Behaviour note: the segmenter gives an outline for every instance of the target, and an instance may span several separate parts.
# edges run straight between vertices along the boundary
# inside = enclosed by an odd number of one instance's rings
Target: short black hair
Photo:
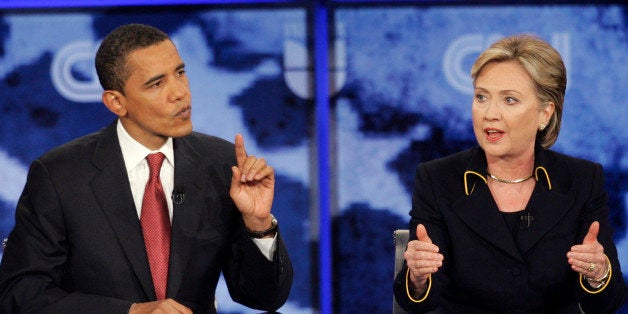
[[[118,27],[108,34],[101,43],[95,57],[95,62],[96,70],[101,86],[106,90],[115,90],[124,94],[124,85],[131,74],[131,70],[127,66],[127,56],[136,50],[149,47],[170,39],[168,35],[162,31],[154,27],[143,24],[127,24]]]

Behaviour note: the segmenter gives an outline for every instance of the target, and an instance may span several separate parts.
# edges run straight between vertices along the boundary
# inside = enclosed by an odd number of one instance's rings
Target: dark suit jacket
[[[131,303],[153,301],[155,297],[141,230],[116,132],[116,123],[112,124],[100,131],[55,148],[32,163],[25,188],[17,206],[15,226],[9,237],[0,268],[0,283],[1,313],[127,313]],[[272,262],[265,258],[253,241],[246,235],[241,215],[229,197],[231,166],[236,164],[234,146],[226,141],[197,133],[174,140],[175,170],[175,186],[184,190],[185,200],[180,204],[174,204],[168,287],[167,296],[189,307],[196,313],[215,313],[214,298],[216,284],[222,271],[233,299],[250,307],[270,311],[278,308],[287,300],[292,280],[292,268],[283,240],[278,236],[277,249]]]
[[[482,149],[475,148],[417,166],[410,225],[410,240],[416,240],[416,226],[420,223],[424,224],[430,237],[444,255],[443,266],[431,278],[431,287],[423,301],[410,299],[406,292],[407,265],[397,276],[393,286],[396,299],[400,305],[410,312],[417,313],[436,309],[445,313],[579,313],[578,303],[586,313],[611,313],[623,303],[625,287],[612,238],[602,167],[598,164],[570,157],[536,147],[535,170],[537,183],[526,209],[534,218],[530,226],[524,225],[515,238],[506,225],[486,184],[487,163]],[[592,222],[597,220],[601,224],[598,238],[612,264],[611,281],[601,292],[594,294],[585,291],[581,285],[579,275],[571,269],[566,256],[571,246],[581,243]]]

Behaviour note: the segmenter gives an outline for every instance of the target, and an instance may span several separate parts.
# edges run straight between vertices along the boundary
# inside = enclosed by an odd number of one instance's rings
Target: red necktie
[[[167,205],[164,192],[160,180],[160,170],[165,156],[161,153],[149,154],[146,158],[148,162],[150,173],[143,199],[140,220],[147,254],[151,272],[157,300],[165,299],[168,273],[169,256],[170,250],[171,228]]]

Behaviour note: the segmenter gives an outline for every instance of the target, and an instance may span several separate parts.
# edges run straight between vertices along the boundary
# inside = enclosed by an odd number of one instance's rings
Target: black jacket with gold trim
[[[428,291],[419,299],[412,299],[407,292],[407,266],[397,275],[393,285],[396,300],[404,308],[414,314],[436,310],[442,313],[580,313],[580,308],[587,313],[612,313],[624,303],[625,287],[612,236],[602,165],[536,147],[534,176],[537,183],[525,210],[533,218],[530,224],[523,224],[515,237],[509,230],[486,184],[487,163],[484,151],[478,147],[446,157],[417,165],[413,194],[410,227],[410,240],[416,240],[416,228],[419,223],[424,224],[430,237],[444,255],[443,266],[428,280]],[[612,271],[608,284],[597,290],[592,289],[568,264],[566,254],[573,245],[580,244],[593,221],[600,221],[600,229],[598,238],[612,264]]]

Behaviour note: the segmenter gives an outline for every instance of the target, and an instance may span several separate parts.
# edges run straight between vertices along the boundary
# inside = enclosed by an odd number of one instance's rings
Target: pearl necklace
[[[533,174],[525,178],[517,179],[513,180],[509,180],[501,179],[489,173],[488,172],[488,176],[494,180],[503,183],[512,184],[516,184],[521,183],[530,179],[533,177]]]

